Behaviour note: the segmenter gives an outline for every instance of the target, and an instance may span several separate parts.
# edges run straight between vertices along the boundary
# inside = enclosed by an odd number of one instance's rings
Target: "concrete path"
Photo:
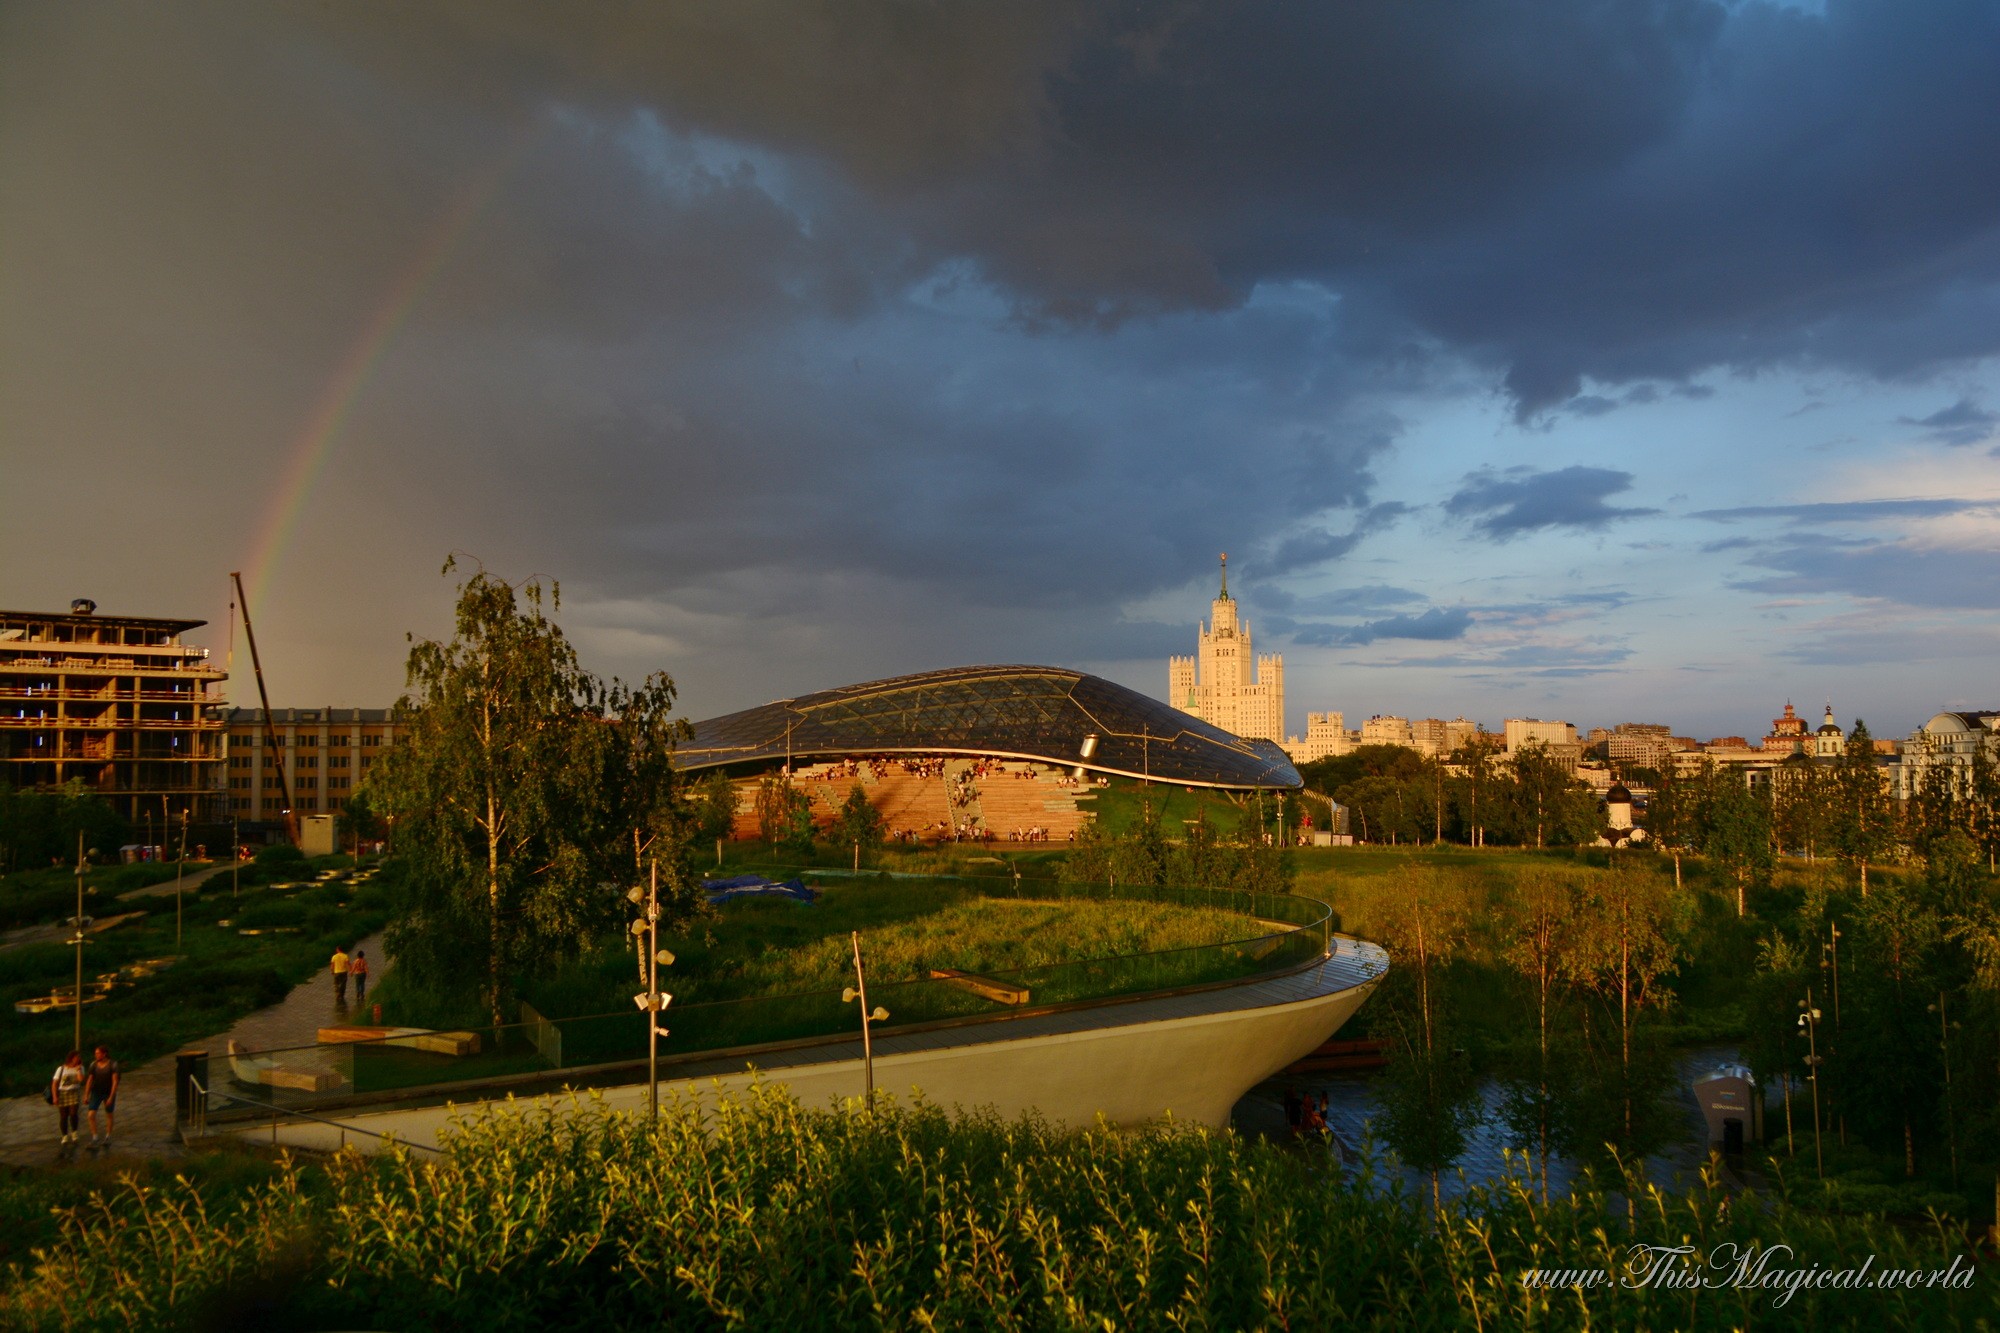
[[[331,974],[323,969],[276,1004],[248,1015],[226,1032],[186,1044],[186,1049],[206,1049],[217,1064],[225,1060],[230,1038],[244,1050],[266,1050],[314,1044],[319,1027],[341,1022],[365,1021],[361,1005],[336,1005]],[[125,1074],[120,1087],[114,1144],[108,1151],[118,1156],[149,1157],[177,1155],[183,1150],[174,1124],[173,1054],[167,1054]],[[0,1162],[22,1165],[52,1165],[89,1152],[87,1123],[84,1146],[65,1150],[57,1143],[57,1113],[37,1092],[29,1096],[0,1100]],[[360,942],[371,963],[371,983],[377,983],[391,966],[379,933]],[[85,1041],[92,1040],[86,1012]]]
[[[176,883],[172,878],[161,883],[127,891],[116,896],[120,902],[151,897],[172,897],[176,891]],[[215,876],[229,872],[230,863],[224,862],[185,874],[179,886],[182,891],[191,891]]]

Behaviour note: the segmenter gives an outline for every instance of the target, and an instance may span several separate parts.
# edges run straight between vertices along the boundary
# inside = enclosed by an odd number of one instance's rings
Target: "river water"
[[[1343,1146],[1358,1153],[1367,1137],[1369,1121],[1377,1112],[1380,1071],[1347,1071],[1309,1075],[1276,1077],[1254,1086],[1233,1109],[1232,1122],[1240,1132],[1279,1139],[1290,1137],[1282,1100],[1288,1087],[1316,1098],[1323,1092],[1328,1096],[1328,1119]],[[1647,1176],[1653,1183],[1668,1188],[1693,1186],[1709,1157],[1707,1127],[1691,1086],[1693,1081],[1738,1058],[1733,1044],[1688,1048],[1677,1054],[1676,1100],[1683,1113],[1685,1136],[1664,1151],[1646,1160]],[[1454,1198],[1470,1186],[1497,1182],[1508,1170],[1506,1129],[1500,1115],[1502,1091],[1498,1081],[1486,1080],[1480,1087],[1483,1112],[1454,1171],[1445,1174],[1443,1192]],[[1551,1192],[1567,1191],[1575,1176],[1574,1163],[1555,1158],[1550,1164]],[[1782,1107],[1772,1101],[1766,1116],[1767,1133],[1783,1134]],[[1428,1175],[1403,1168],[1403,1179],[1410,1188],[1429,1193]],[[1525,1170],[1519,1152],[1514,1152],[1512,1170]],[[1378,1139],[1377,1151],[1387,1151]]]

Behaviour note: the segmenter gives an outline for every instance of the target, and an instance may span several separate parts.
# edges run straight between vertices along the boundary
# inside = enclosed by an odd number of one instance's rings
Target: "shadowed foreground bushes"
[[[1633,1224],[1607,1194],[1587,1188],[1544,1208],[1521,1186],[1473,1192],[1432,1227],[1426,1201],[1363,1176],[1342,1181],[1322,1154],[1303,1155],[1224,1132],[1062,1133],[1031,1121],[956,1119],[924,1106],[867,1117],[811,1111],[767,1090],[706,1117],[685,1104],[665,1111],[657,1128],[586,1102],[560,1115],[478,1118],[459,1127],[450,1158],[346,1156],[229,1191],[131,1185],[68,1216],[61,1237],[0,1301],[0,1325],[35,1329],[268,1327],[401,1329],[904,1328],[1094,1329],[1395,1327],[1718,1328],[1782,1320],[1802,1326],[1942,1327],[1993,1318],[1996,1302],[1985,1272],[1968,1291],[1799,1290],[1781,1310],[1771,1290],[1529,1292],[1519,1278],[1530,1266],[1621,1268],[1629,1242],[1793,1245],[1783,1267],[1944,1266],[1960,1251],[1947,1233],[1913,1236],[1875,1221],[1817,1216],[1707,1190],[1680,1197],[1643,1189]]]

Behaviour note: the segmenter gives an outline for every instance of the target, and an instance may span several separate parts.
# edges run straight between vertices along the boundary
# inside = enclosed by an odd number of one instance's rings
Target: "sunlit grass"
[[[1428,1201],[1367,1170],[1343,1174],[1324,1150],[1295,1151],[1232,1134],[1178,1128],[1081,1130],[890,1105],[876,1115],[807,1109],[767,1090],[704,1114],[685,1101],[668,1105],[657,1123],[586,1104],[541,1115],[506,1113],[466,1123],[443,1160],[419,1154],[293,1163],[268,1182],[249,1172],[203,1182],[143,1182],[68,1214],[58,1238],[0,1296],[0,1324],[20,1330],[263,1327],[468,1330],[785,1328],[790,1329],[1720,1329],[1758,1326],[1916,1328],[1988,1326],[2000,1312],[2000,1287],[1978,1275],[1969,1289],[1672,1289],[1613,1283],[1585,1290],[1525,1287],[1529,1268],[1601,1269],[1622,1275],[1633,1242],[1690,1246],[1699,1258],[1779,1244],[1778,1268],[1944,1268],[1969,1247],[1948,1227],[1899,1229],[1871,1219],[1819,1216],[1708,1184],[1677,1195],[1632,1180],[1581,1184],[1545,1206],[1519,1175],[1467,1193],[1433,1218]]]

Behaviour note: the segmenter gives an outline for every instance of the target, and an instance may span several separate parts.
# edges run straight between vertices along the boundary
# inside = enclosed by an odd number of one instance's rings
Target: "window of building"
[[[313,734],[299,735],[297,742],[299,746],[306,747],[316,747],[318,743],[318,736]]]
[[[329,756],[327,762],[328,768],[344,768],[348,767],[348,756],[344,754]]]
[[[300,756],[296,762],[296,767],[300,769],[315,769],[318,765],[318,761],[316,756]]]

